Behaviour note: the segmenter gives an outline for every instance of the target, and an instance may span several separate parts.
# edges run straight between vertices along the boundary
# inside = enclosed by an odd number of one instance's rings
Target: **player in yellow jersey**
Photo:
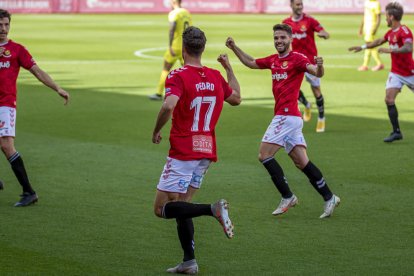
[[[362,35],[363,33],[365,42],[367,43],[371,42],[375,40],[375,35],[380,25],[381,15],[381,9],[380,4],[378,0],[365,0],[364,8],[365,7],[364,13],[364,17],[360,29],[359,34]],[[384,69],[384,66],[381,61],[379,57],[378,50],[375,48],[371,49],[365,49],[364,60],[363,64],[358,68],[358,71],[368,71],[368,66],[371,56],[375,59],[376,65],[372,69],[372,71],[378,71]]]
[[[169,46],[167,50],[164,55],[164,60],[163,71],[162,71],[156,93],[148,97],[152,100],[162,100],[165,82],[165,80],[171,69],[178,59],[183,66],[182,47],[182,34],[186,28],[192,25],[191,15],[188,10],[181,7],[181,0],[170,0],[172,11],[169,12],[168,19],[170,24],[169,35]]]

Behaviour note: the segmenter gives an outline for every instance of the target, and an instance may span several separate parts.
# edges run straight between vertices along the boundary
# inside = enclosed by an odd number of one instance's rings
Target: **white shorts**
[[[320,78],[317,77],[309,73],[305,72],[305,77],[307,82],[313,87],[320,87]]]
[[[15,137],[16,114],[16,110],[15,108],[2,106],[1,108],[0,106],[0,137],[11,136],[11,137]]]
[[[211,163],[211,160],[207,159],[187,161],[183,161],[168,157],[165,165],[158,184],[157,187],[158,190],[167,192],[176,193],[181,193],[185,194],[189,186],[190,186],[198,190],[201,186],[203,178],[207,171]]]
[[[279,145],[285,148],[285,151],[288,153],[296,146],[300,145],[301,146],[307,147],[302,131],[303,126],[303,122],[302,118],[295,116],[288,116],[276,115],[273,119],[268,128],[262,140],[262,142]]]
[[[414,92],[414,75],[412,76],[403,76],[390,72],[386,83],[386,89],[393,88],[398,88],[400,91],[404,84],[405,85],[412,91]]]

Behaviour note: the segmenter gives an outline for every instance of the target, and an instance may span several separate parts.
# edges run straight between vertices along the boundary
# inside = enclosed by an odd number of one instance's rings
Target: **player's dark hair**
[[[186,29],[183,33],[183,46],[188,54],[198,57],[202,54],[205,48],[206,42],[207,40],[203,31],[202,32],[199,28],[192,26]]]
[[[10,23],[11,19],[11,14],[6,10],[0,9],[0,19],[3,18],[8,18]]]
[[[291,35],[292,37],[292,30],[290,26],[286,24],[277,24],[273,26],[273,31],[286,31],[290,37]]]
[[[404,13],[403,7],[400,3],[393,1],[395,2],[390,2],[386,7],[386,12],[390,15],[392,15],[396,21],[401,21],[402,17]]]

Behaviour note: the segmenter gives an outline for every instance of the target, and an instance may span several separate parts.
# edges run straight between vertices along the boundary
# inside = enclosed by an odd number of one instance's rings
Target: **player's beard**
[[[284,43],[279,43],[275,45],[276,49],[279,54],[285,54],[289,49],[290,45],[287,43],[288,44]]]
[[[7,41],[7,35],[9,34],[5,33],[0,33],[0,42],[4,42]]]

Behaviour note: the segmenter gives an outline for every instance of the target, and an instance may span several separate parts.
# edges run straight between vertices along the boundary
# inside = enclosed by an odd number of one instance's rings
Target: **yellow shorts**
[[[172,56],[169,50],[170,49],[167,49],[164,55],[164,60],[170,64],[174,64],[178,59],[183,66],[184,62],[182,55],[182,50],[180,49],[173,49],[176,55],[177,56]]]

